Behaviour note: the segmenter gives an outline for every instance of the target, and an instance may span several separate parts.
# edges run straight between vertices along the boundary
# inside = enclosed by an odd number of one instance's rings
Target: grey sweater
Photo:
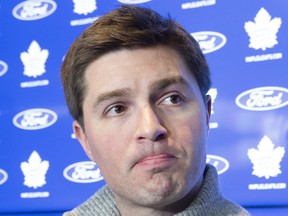
[[[204,181],[201,187],[200,191],[197,196],[186,209],[181,212],[177,213],[176,216],[242,216],[246,216],[250,215],[245,209],[238,205],[224,198],[221,193],[219,188],[218,181],[218,177],[216,169],[212,165],[207,165],[204,174]],[[112,192],[107,185],[106,185],[95,193],[94,195],[81,205],[69,212],[65,212],[63,216],[97,216],[95,215],[104,216],[119,216],[121,215],[116,205],[114,197]]]

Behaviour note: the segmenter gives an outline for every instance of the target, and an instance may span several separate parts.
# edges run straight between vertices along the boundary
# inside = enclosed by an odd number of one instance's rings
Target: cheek
[[[200,157],[204,154],[206,153],[206,143],[207,135],[206,118],[202,113],[198,112],[198,114],[194,115],[195,113],[191,114],[184,119],[181,123],[182,126],[176,127],[175,131],[178,131],[178,138],[181,139],[185,146],[182,147],[184,147],[191,158],[193,160],[194,157]],[[181,128],[181,130],[178,129]]]
[[[181,118],[181,124],[191,130],[193,134],[197,136],[199,134],[200,137],[206,129],[206,116],[205,107],[197,103],[191,105],[190,109],[185,110],[182,115]]]
[[[103,175],[107,173],[114,173],[115,171],[110,172],[113,170],[119,170],[121,165],[121,162],[123,162],[123,157],[125,157],[126,153],[127,145],[127,141],[123,135],[124,134],[121,134],[119,130],[112,131],[107,132],[102,126],[102,129],[94,129],[98,132],[89,137],[90,145],[93,157],[94,160],[99,167]]]
[[[111,163],[115,160],[119,160],[125,156],[126,151],[128,151],[129,144],[132,142],[134,131],[132,127],[136,125],[131,124],[131,121],[136,122],[133,118],[132,120],[126,118],[104,119],[99,119],[92,117],[87,120],[87,134],[91,135],[88,137],[92,144],[93,152],[92,151],[95,161],[99,163],[103,161],[107,161]]]
[[[200,125],[189,122],[186,127],[181,130],[180,138],[183,144],[182,148],[183,148],[185,153],[186,159],[184,163],[186,164],[182,166],[185,167],[186,178],[190,179],[194,179],[200,177],[201,174],[205,167],[206,163],[206,137],[205,126]]]
[[[206,134],[203,128],[194,128],[190,126],[191,127],[183,128],[182,127],[181,134],[179,134],[180,139],[182,139],[181,143],[184,143],[185,146],[182,147],[185,148],[188,154],[196,155],[201,153],[204,150],[202,149],[206,149]]]
[[[117,155],[115,153],[118,151],[119,143],[115,142],[117,141],[117,136],[116,138],[115,134],[107,134],[109,135],[103,134],[101,134],[94,137],[92,138],[94,139],[89,139],[91,144],[90,146],[95,162],[99,164],[103,161],[109,160],[109,158],[113,158],[113,155]]]

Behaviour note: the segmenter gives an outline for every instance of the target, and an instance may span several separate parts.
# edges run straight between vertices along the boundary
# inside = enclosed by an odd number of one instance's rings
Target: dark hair
[[[211,85],[209,69],[204,56],[197,42],[188,32],[184,30],[182,26],[170,18],[164,18],[152,10],[145,8],[134,6],[124,5],[119,8],[101,17],[97,20],[80,35],[74,42],[70,48],[66,56],[61,70],[61,74],[65,97],[70,113],[74,119],[84,126],[83,117],[83,102],[86,92],[85,71],[88,65],[103,55],[116,50],[125,49],[133,49],[157,46],[162,45],[175,49],[182,56],[198,84],[204,98]]]

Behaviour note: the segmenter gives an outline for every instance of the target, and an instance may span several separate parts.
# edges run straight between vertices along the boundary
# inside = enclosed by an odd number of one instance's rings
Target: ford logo
[[[8,69],[8,65],[3,61],[0,60],[0,77],[6,73]]]
[[[54,111],[46,109],[40,108],[34,108],[36,109],[31,109],[23,111],[17,114],[13,119],[13,124],[17,127],[21,129],[28,130],[36,130],[46,128],[54,124],[57,120],[57,115]]]
[[[36,20],[41,19],[50,15],[55,11],[57,7],[56,3],[52,0],[29,0],[22,2],[15,6],[12,12],[13,16],[18,19],[26,21]]]
[[[248,90],[238,95],[235,101],[237,105],[241,108],[248,110],[255,111],[263,111],[277,109],[288,105],[288,89],[280,87],[270,86],[266,87],[261,87]]]
[[[8,179],[8,175],[4,170],[0,169],[0,185],[4,184],[7,180]]]
[[[138,4],[148,2],[152,0],[117,0],[118,2],[126,4]]]
[[[226,37],[222,34],[217,32],[207,31],[201,31],[203,32],[199,32],[191,33],[191,34],[199,44],[200,47],[203,53],[205,54],[216,51],[217,50],[223,47],[226,43]]]
[[[65,168],[63,172],[64,177],[68,180],[73,182],[80,183],[89,183],[96,182],[100,181],[104,179],[98,167],[94,162],[90,161],[82,161],[84,162],[80,162],[72,164]]]
[[[217,173],[220,174],[221,174],[228,170],[229,166],[229,162],[226,159],[219,156],[213,155],[207,155],[207,157],[206,162],[212,165],[217,169]]]

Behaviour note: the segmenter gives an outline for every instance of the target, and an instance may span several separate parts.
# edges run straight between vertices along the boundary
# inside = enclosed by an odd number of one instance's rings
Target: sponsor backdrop
[[[153,8],[166,17],[168,13],[185,27],[198,41],[211,67],[213,86],[210,90],[213,102],[207,162],[214,165],[219,172],[222,190],[226,196],[246,206],[260,206],[269,205],[273,206],[288,205],[288,156],[287,152],[288,136],[288,60],[288,1],[240,0],[236,1],[222,0],[179,0],[175,1],[155,0],[37,0],[2,0],[0,10],[0,198],[0,212],[59,211],[70,209],[82,202],[104,184],[102,175],[96,164],[89,161],[72,132],[72,120],[68,113],[63,97],[59,74],[61,63],[69,46],[76,37],[95,20],[105,13],[123,3],[136,4]]]

